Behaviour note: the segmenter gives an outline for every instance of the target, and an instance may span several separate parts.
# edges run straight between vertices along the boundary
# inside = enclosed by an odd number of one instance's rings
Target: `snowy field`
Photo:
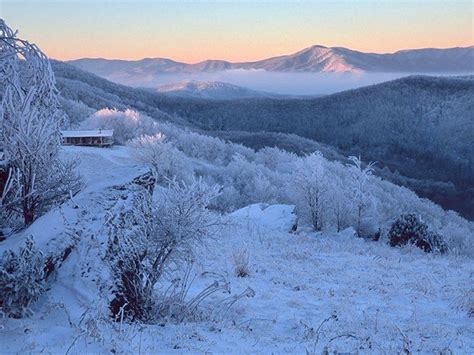
[[[295,219],[291,206],[253,205],[228,215],[225,227],[204,246],[197,251],[196,277],[191,293],[212,282],[214,277],[223,277],[229,282],[233,296],[251,287],[256,295],[243,298],[221,317],[207,317],[203,309],[203,320],[179,324],[131,325],[110,322],[108,318],[107,281],[109,274],[103,259],[107,242],[105,226],[109,211],[124,200],[122,189],[113,186],[126,184],[147,170],[131,159],[127,148],[102,149],[69,147],[64,150],[63,155],[80,157],[80,170],[86,182],[86,188],[71,201],[41,217],[28,229],[0,244],[0,250],[18,247],[26,236],[33,234],[40,250],[56,249],[73,241],[77,245],[56,274],[49,290],[33,308],[35,314],[25,319],[0,319],[0,353],[49,353],[53,354],[106,353],[146,354],[155,353],[320,353],[324,351],[372,353],[474,353],[474,323],[468,312],[474,308],[474,263],[472,259],[455,256],[430,255],[413,248],[395,249],[382,242],[371,242],[356,238],[351,228],[337,234],[321,234],[300,230],[295,233],[289,232]],[[248,255],[248,277],[236,277],[234,255],[239,253]]]

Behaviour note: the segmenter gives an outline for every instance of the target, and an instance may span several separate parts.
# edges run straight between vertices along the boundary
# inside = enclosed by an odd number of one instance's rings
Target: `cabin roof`
[[[61,135],[65,138],[69,138],[88,137],[113,137],[113,130],[64,130]]]

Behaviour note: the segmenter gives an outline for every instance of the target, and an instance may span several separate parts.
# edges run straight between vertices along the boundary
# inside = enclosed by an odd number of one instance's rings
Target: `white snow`
[[[238,210],[230,214],[231,218],[245,226],[251,225],[255,227],[286,232],[290,232],[297,223],[297,217],[295,213],[295,206],[291,205],[270,205],[262,203],[258,204],[254,204]]]
[[[144,354],[169,352],[194,353],[320,353],[325,349],[343,352],[380,353],[399,353],[405,350],[415,353],[432,353],[437,352],[474,353],[474,323],[463,305],[473,301],[473,286],[474,264],[472,259],[450,256],[429,255],[412,248],[394,249],[381,242],[370,242],[355,238],[352,228],[335,234],[288,232],[296,220],[293,206],[255,204],[228,215],[230,221],[216,238],[197,251],[198,259],[195,288],[200,288],[211,279],[201,272],[208,271],[221,275],[230,281],[233,295],[251,287],[255,292],[255,297],[242,300],[233,307],[227,317],[218,322],[207,321],[160,325],[131,325],[108,322],[107,317],[106,280],[108,276],[107,265],[103,260],[107,239],[104,228],[107,214],[116,203],[128,203],[121,190],[113,186],[126,183],[146,170],[131,160],[127,147],[115,147],[108,149],[85,147],[65,147],[62,154],[81,158],[80,169],[86,181],[86,188],[69,202],[38,219],[30,228],[0,244],[0,251],[18,244],[28,235],[33,234],[40,248],[46,250],[67,242],[69,232],[80,236],[77,246],[56,275],[50,289],[33,308],[36,312],[30,319],[0,319],[0,353],[108,353]],[[250,255],[249,277],[239,278],[234,275],[232,257],[234,251],[246,249]]]

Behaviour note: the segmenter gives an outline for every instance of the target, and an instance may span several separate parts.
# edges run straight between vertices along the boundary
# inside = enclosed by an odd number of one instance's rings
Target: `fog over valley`
[[[162,85],[175,83],[184,80],[209,81],[220,81],[247,88],[254,90],[263,91],[284,95],[322,95],[335,93],[341,91],[379,83],[414,74],[412,73],[308,73],[286,72],[270,72],[262,70],[242,70],[238,69],[211,73],[198,73],[188,74],[184,73],[176,74],[162,73],[155,76],[146,78],[130,76],[110,76],[109,79],[115,82],[134,87],[138,87],[155,88]],[[447,73],[444,75],[453,75]]]

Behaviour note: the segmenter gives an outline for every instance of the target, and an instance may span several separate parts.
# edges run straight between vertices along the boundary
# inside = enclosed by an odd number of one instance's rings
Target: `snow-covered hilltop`
[[[279,95],[262,92],[249,89],[223,82],[212,81],[183,80],[176,83],[159,86],[156,90],[157,92],[180,97],[191,97],[208,99],[227,100],[246,98],[279,97]]]

